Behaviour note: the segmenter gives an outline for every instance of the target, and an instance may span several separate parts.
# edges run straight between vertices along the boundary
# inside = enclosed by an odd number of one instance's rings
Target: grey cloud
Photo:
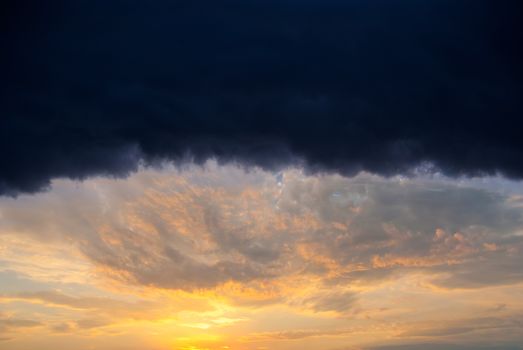
[[[443,276],[438,277],[432,281],[435,285],[451,289],[456,288],[476,288],[507,284],[517,283],[523,281],[523,254],[519,252],[511,254],[504,251],[490,254],[481,259],[474,260],[456,266]],[[445,268],[440,267],[433,270],[437,272],[447,272]],[[523,245],[519,244],[520,250]]]
[[[523,347],[517,344],[499,345],[491,345],[479,344],[475,343],[467,345],[460,344],[442,343],[416,343],[415,344],[389,345],[365,348],[368,350],[416,350],[420,349],[431,350],[519,350],[523,349]]]
[[[89,318],[87,319],[82,319],[77,321],[63,322],[55,324],[50,327],[53,332],[60,333],[69,333],[77,331],[88,330],[105,326],[111,323],[107,320],[96,318]]]
[[[62,322],[62,323],[56,324],[52,326],[51,325],[51,330],[57,333],[66,333],[70,332],[74,329],[72,325],[70,323]]]
[[[391,279],[398,275],[399,273],[396,268],[372,268],[371,267],[361,270],[351,271],[339,274],[334,277],[326,278],[323,283],[327,286],[343,285],[350,284],[371,284],[378,283],[382,281]]]
[[[520,270],[521,262],[521,239],[516,235],[523,226],[521,207],[514,205],[510,198],[493,190],[464,186],[446,182],[414,181],[410,180],[398,181],[362,177],[351,179],[336,179],[337,187],[331,188],[330,193],[337,194],[364,179],[365,193],[356,210],[349,210],[345,206],[345,230],[322,229],[307,237],[308,242],[342,265],[367,263],[369,267],[339,274],[332,281],[344,282],[379,279],[392,276],[397,269],[416,268],[435,273],[446,272],[450,275],[446,284],[467,284],[472,287],[486,285],[512,283],[523,280]],[[328,212],[332,204],[322,199],[329,196],[327,191],[316,200],[308,198],[303,206],[295,199],[294,205],[298,207],[308,207],[310,203],[316,203],[315,212],[321,217],[323,211]],[[322,193],[317,186],[329,187],[327,178],[322,182],[311,183],[309,190],[302,188],[307,193]],[[386,257],[377,264],[372,260],[376,258]],[[450,261],[457,266],[449,268]]]
[[[300,329],[298,330],[291,330],[275,332],[269,332],[252,335],[249,337],[254,340],[292,340],[308,338],[316,337],[337,336],[349,335],[355,332],[353,329],[339,329],[331,330],[309,329]]]
[[[317,312],[328,311],[335,311],[341,313],[347,312],[349,310],[353,307],[357,299],[356,294],[352,292],[331,292],[320,295],[315,296],[308,298],[303,301],[303,305]]]
[[[106,325],[110,323],[109,322],[105,320],[99,319],[82,319],[75,322],[76,327],[80,329],[89,329],[101,327]]]
[[[165,257],[169,260],[161,262],[151,268],[148,267],[138,268],[132,271],[133,274],[139,282],[143,284],[166,288],[183,288],[187,289],[198,288],[209,288],[230,280],[245,282],[254,279],[264,277],[270,277],[267,273],[257,270],[248,264],[244,264],[227,261],[221,261],[210,265],[202,263],[198,263],[189,257],[181,254],[173,248],[167,248]]]
[[[481,190],[444,185],[430,189],[422,184],[402,185],[391,183],[381,183],[371,187],[370,199],[362,206],[360,212],[351,223],[350,228],[351,233],[350,244],[364,246],[370,243],[374,245],[376,253],[397,253],[422,256],[428,253],[432,243],[432,237],[437,229],[441,228],[450,233],[454,233],[474,227],[485,228],[497,235],[509,233],[521,225],[521,210],[506,205],[506,198]],[[387,232],[387,226],[398,232]],[[394,245],[386,244],[392,240],[397,240]]]
[[[523,328],[523,315],[519,314],[514,314],[501,317],[483,317],[454,320],[448,320],[444,322],[431,322],[427,324],[420,323],[411,329],[406,331],[401,334],[402,337],[420,337],[439,338],[456,339],[456,337],[462,337],[462,339],[471,339],[472,336],[474,340],[483,339],[487,340],[490,338],[499,339],[498,335],[493,338],[492,334],[502,335],[504,339],[513,341],[518,340],[523,340],[521,337],[521,331]]]
[[[41,325],[41,323],[37,321],[26,319],[11,318],[7,318],[3,317],[5,318],[0,318],[0,332],[6,332],[22,328],[29,328],[39,326]]]
[[[98,315],[104,315],[109,317],[116,316],[131,316],[139,318],[147,311],[151,312],[163,306],[151,302],[143,301],[133,303],[102,297],[73,297],[57,291],[40,291],[36,292],[29,292],[7,293],[0,295],[0,299],[9,300],[20,300],[36,302],[40,302],[51,305],[76,309],[90,312],[94,312]]]
[[[101,309],[118,306],[128,307],[130,304],[108,298],[86,297],[88,298],[72,297],[56,291],[41,291],[39,292],[24,292],[8,294],[5,294],[1,297],[8,298],[13,298],[27,300],[43,301],[44,302],[56,305],[80,309],[90,309],[97,308]]]
[[[249,282],[302,274],[325,275],[330,269],[337,268],[336,274],[324,278],[324,284],[374,283],[413,269],[435,275],[435,283],[444,287],[475,287],[520,282],[523,276],[519,271],[523,249],[519,233],[523,226],[523,209],[518,202],[492,185],[477,186],[473,180],[451,181],[445,178],[386,178],[365,174],[349,178],[336,175],[307,175],[296,169],[288,169],[279,174],[255,169],[247,170],[237,166],[208,163],[204,166],[158,170],[144,170],[125,180],[93,179],[80,184],[65,181],[56,183],[53,191],[15,199],[3,198],[0,203],[0,231],[27,235],[40,240],[53,239],[73,244],[94,264],[108,269],[113,276],[134,283],[174,289],[211,288],[228,281]]]
[[[523,319],[521,314],[514,314],[497,317],[482,317],[463,319],[452,319],[444,321],[420,322],[412,324],[412,328],[404,332],[399,336],[402,338],[433,338],[423,343],[417,342],[414,339],[413,342],[396,344],[391,342],[387,345],[374,346],[364,348],[367,350],[405,350],[424,349],[445,350],[449,349],[454,350],[470,350],[474,349],[493,350],[512,350],[521,349]]]

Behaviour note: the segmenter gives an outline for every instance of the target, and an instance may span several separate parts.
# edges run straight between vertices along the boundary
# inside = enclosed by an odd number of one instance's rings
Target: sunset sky
[[[523,5],[520,1],[448,0],[339,0],[51,1],[7,0],[0,5],[0,290],[0,349],[11,350],[420,350],[523,350],[523,136]]]

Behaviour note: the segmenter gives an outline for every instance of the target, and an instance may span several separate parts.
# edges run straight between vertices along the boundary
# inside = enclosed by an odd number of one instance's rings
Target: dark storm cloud
[[[523,175],[522,110],[522,6],[520,1],[316,1],[275,0],[179,1],[52,1],[25,1],[2,2],[1,49],[0,193],[31,192],[45,187],[53,177],[83,178],[95,174],[123,176],[136,169],[138,160],[181,159],[189,154],[198,161],[210,156],[273,168],[300,158],[312,169],[340,171],[349,174],[362,169],[383,174],[404,172],[423,161],[430,161],[450,174],[481,174],[498,172],[520,179]]]

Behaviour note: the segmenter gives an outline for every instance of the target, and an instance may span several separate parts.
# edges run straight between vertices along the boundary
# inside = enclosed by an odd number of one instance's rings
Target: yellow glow
[[[474,212],[460,225],[459,212],[448,214],[447,221],[436,219],[429,225],[412,217],[417,205],[433,204],[430,200],[407,205],[407,194],[397,204],[407,219],[388,214],[393,209],[372,197],[367,206],[339,196],[362,182],[376,192],[403,194],[410,180],[396,186],[392,180],[371,178],[365,175],[350,180],[337,176],[306,176],[292,168],[285,173],[285,184],[278,186],[274,174],[260,170],[249,173],[233,167],[223,169],[216,165],[214,169],[166,170],[144,170],[125,180],[91,179],[81,183],[57,181],[53,190],[28,198],[0,200],[0,348],[11,350],[99,349],[204,350],[257,350],[364,349],[375,346],[422,342],[467,344],[501,337],[517,344],[523,310],[523,285],[519,269],[523,247],[511,200],[496,202],[486,210],[497,210],[500,234],[492,228],[472,225],[478,219]],[[426,222],[432,220],[432,212],[424,213]],[[414,183],[412,191],[419,191],[420,186]]]

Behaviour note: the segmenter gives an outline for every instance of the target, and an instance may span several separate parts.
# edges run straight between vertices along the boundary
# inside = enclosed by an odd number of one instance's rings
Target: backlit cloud
[[[124,180],[97,178],[78,183],[68,180],[55,181],[49,192],[0,200],[0,239],[3,245],[2,276],[13,284],[1,294],[0,303],[12,308],[19,304],[55,315],[48,320],[27,311],[15,319],[32,319],[57,334],[126,332],[133,327],[129,322],[175,322],[177,328],[194,332],[220,330],[229,336],[243,328],[242,335],[236,343],[208,340],[200,342],[174,338],[170,344],[203,344],[210,348],[233,345],[240,349],[267,346],[286,349],[285,342],[316,341],[327,341],[334,349],[345,342],[371,346],[373,337],[390,337],[393,341],[433,340],[444,337],[465,345],[475,340],[469,336],[506,330],[515,342],[523,306],[517,296],[521,294],[523,253],[522,219],[523,209],[516,184],[499,178],[453,180],[440,175],[384,178],[364,173],[352,177],[324,174],[310,175],[295,167],[274,173],[257,168],[248,169],[209,161],[204,166],[194,165],[177,168],[167,164],[161,169],[143,169]],[[293,326],[270,322],[273,312],[293,318]],[[19,260],[24,255],[30,260],[37,257],[46,268]],[[454,308],[454,313],[432,310],[431,304]],[[469,312],[479,313],[472,321]],[[419,310],[419,321],[412,319]]]

